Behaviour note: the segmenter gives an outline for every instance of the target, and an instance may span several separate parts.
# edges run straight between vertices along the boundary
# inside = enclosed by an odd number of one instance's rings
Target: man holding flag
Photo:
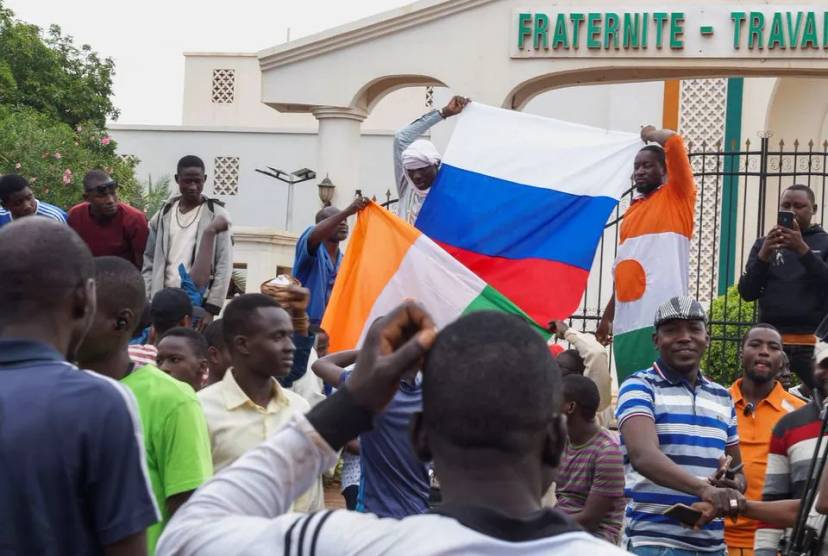
[[[615,357],[619,383],[635,371],[648,368],[658,356],[652,339],[653,333],[651,318],[660,304],[674,296],[688,294],[689,268],[689,245],[693,232],[697,191],[683,139],[673,131],[647,126],[640,131],[642,140],[659,144],[646,146],[638,152],[634,164],[635,191],[632,204],[625,213],[620,230],[620,243],[614,268],[614,294],[607,306],[596,333],[598,340],[607,345],[614,336]]]

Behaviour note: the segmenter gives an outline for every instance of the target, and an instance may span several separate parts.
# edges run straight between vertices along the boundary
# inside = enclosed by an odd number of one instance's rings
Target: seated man
[[[617,442],[611,433],[597,424],[595,417],[599,401],[598,389],[592,381],[580,375],[572,374],[563,377],[563,400],[562,413],[567,416],[567,428],[568,442],[556,473],[557,495],[558,502],[556,508],[570,515],[588,531],[614,544],[619,543],[625,505],[623,456]]]
[[[0,175],[0,228],[14,220],[33,215],[42,216],[66,224],[67,220],[67,213],[58,207],[35,198],[28,181],[22,176],[15,174]]]
[[[420,306],[408,301],[375,323],[367,334],[353,374],[344,386],[305,416],[297,414],[286,426],[202,488],[172,521],[159,547],[158,555],[221,555],[237,552],[242,545],[248,555],[290,555],[307,550],[320,556],[343,555],[415,554],[422,556],[451,554],[601,556],[622,555],[622,550],[588,534],[561,513],[541,506],[541,497],[550,484],[565,441],[564,421],[560,414],[560,376],[542,337],[520,318],[500,312],[480,311],[462,317],[437,334],[433,320]],[[352,438],[371,429],[374,417],[392,401],[402,376],[423,365],[423,412],[412,423],[415,449],[423,460],[432,460],[441,479],[443,503],[436,512],[401,519],[382,519],[341,509],[307,516],[288,512],[297,495],[316,482],[319,475],[336,461],[338,450]]]
[[[386,408],[375,417],[372,430],[359,435],[359,458],[362,476],[357,501],[357,509],[383,517],[401,518],[427,512],[430,490],[428,468],[418,457],[410,441],[410,423],[413,417],[422,410],[422,386],[418,371],[414,369],[401,379],[399,388]],[[354,365],[359,351],[344,351],[329,355],[318,360],[312,366],[313,371],[329,385],[341,388],[353,373],[345,368]]]
[[[207,343],[203,335],[194,329],[181,327],[171,329],[164,334],[158,344],[157,367],[178,380],[187,383],[196,391],[204,387],[208,374]]]

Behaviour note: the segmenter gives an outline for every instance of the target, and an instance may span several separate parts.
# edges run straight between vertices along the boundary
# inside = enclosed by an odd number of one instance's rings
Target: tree
[[[15,107],[30,107],[56,121],[62,121],[72,127],[89,122],[103,129],[108,119],[117,119],[118,111],[111,102],[114,61],[109,58],[102,59],[88,45],[74,46],[72,37],[62,34],[60,27],[53,24],[45,34],[36,26],[15,19],[12,11],[4,7],[0,0],[0,104]]]
[[[711,340],[703,366],[705,374],[710,378],[727,387],[741,375],[741,368],[739,352],[742,337],[756,321],[756,308],[754,302],[747,302],[742,299],[736,286],[731,286],[727,291],[726,295],[720,296],[713,301],[710,313],[710,332]]]

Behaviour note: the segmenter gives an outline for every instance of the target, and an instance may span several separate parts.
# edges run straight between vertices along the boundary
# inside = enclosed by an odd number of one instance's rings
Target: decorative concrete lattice
[[[235,87],[235,69],[214,69],[212,80],[212,103],[234,103]]]
[[[219,195],[236,195],[238,192],[239,170],[240,164],[239,157],[227,156],[219,156],[214,158],[214,194]]]
[[[434,106],[434,88],[430,86],[425,88],[425,108],[431,110]]]
[[[131,154],[119,154],[115,155],[122,161],[127,164],[131,165],[135,165],[138,161],[137,155]]]
[[[713,175],[695,178],[698,188],[696,208],[696,223],[694,235],[690,248],[690,293],[706,304],[717,294],[719,243],[718,233],[722,190],[722,177]],[[713,79],[683,80],[681,84],[679,128],[691,152],[720,151],[723,144],[726,112],[727,78]],[[722,157],[713,155],[691,157],[694,173],[722,171]]]

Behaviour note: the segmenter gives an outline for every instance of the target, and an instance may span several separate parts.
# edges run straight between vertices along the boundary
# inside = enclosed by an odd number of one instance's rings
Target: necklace
[[[182,229],[186,229],[190,227],[194,222],[198,220],[203,203],[198,207],[194,216],[190,221],[190,222],[185,225],[181,224],[180,214],[181,212],[180,203],[175,212],[175,216],[178,226]]]

